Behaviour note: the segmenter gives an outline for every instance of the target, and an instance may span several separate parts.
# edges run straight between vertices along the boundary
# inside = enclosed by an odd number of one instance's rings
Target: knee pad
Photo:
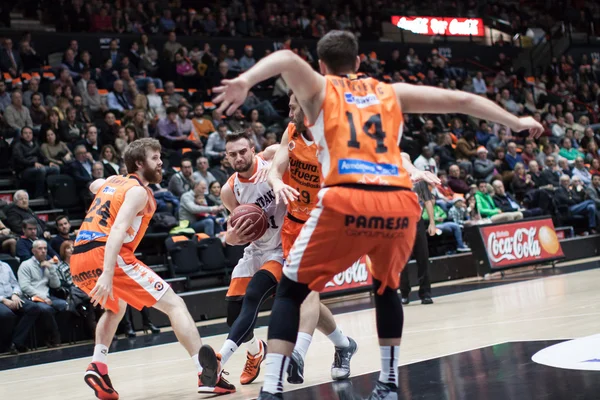
[[[378,295],[377,292],[381,286],[381,282],[373,278],[373,287],[375,300],[376,316],[378,335],[379,339],[393,339],[402,337],[403,326],[404,318],[402,305],[400,299],[396,290],[386,287],[382,295]]]
[[[267,299],[271,295],[273,294],[276,289],[277,281],[275,277],[268,271],[260,270],[253,276],[247,287],[246,292],[244,296],[245,301],[256,301],[261,302]]]

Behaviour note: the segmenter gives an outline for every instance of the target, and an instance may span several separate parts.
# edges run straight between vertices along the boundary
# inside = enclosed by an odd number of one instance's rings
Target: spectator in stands
[[[518,163],[522,163],[524,162],[520,154],[518,154],[517,150],[517,146],[515,142],[509,142],[507,146],[507,150],[505,156],[506,161],[510,170],[514,170],[515,165]]]
[[[37,304],[25,298],[17,280],[10,266],[4,262],[0,261],[0,349],[4,347],[7,339],[10,339],[10,345],[9,350],[11,354],[24,353],[30,351],[26,345],[31,331],[42,310]]]
[[[29,82],[27,90],[23,94],[23,104],[28,107],[31,107],[32,103],[32,95],[39,92],[40,78],[36,76],[37,77],[32,77]],[[42,101],[42,105],[45,105],[43,101],[43,98]]]
[[[478,181],[478,190],[475,194],[476,204],[479,214],[484,218],[490,218],[494,222],[503,222],[517,220],[523,218],[523,214],[519,211],[515,212],[503,212],[500,208],[496,207],[492,197],[488,192],[488,183],[484,181]]]
[[[96,324],[95,311],[88,295],[76,286],[73,282],[70,267],[70,259],[74,249],[73,240],[66,240],[60,245],[59,252],[61,260],[58,264],[56,268],[62,288],[69,294],[69,302],[70,310],[75,312],[76,314],[84,319],[88,337],[95,337]]]
[[[43,142],[40,149],[44,157],[51,162],[57,165],[63,170],[69,162],[73,161],[73,156],[67,145],[63,142],[57,139],[55,132],[51,129],[49,129],[44,133],[42,133],[43,138]]]
[[[120,79],[116,79],[113,84],[113,91],[110,92],[107,97],[107,104],[109,109],[113,112],[117,112],[122,115],[130,116],[130,112],[133,108],[133,104],[129,100],[124,91],[124,82]]]
[[[486,147],[490,152],[495,153],[496,149],[499,148],[506,149],[508,142],[508,135],[506,129],[502,128],[498,130],[497,135],[492,135],[489,140]]]
[[[579,177],[585,186],[591,185],[592,177],[591,173],[589,171],[585,166],[584,161],[582,157],[577,157],[575,160],[575,164],[572,170],[572,177]]]
[[[208,190],[205,181],[195,182],[194,189],[186,192],[181,196],[179,215],[180,221],[186,220],[190,222],[190,226],[198,233],[204,233],[212,238],[221,231],[220,225],[216,223],[214,215],[223,211],[225,206],[209,206],[206,199],[205,194]]]
[[[463,243],[462,231],[460,225],[454,222],[446,221],[448,217],[441,207],[435,204],[434,209],[434,213],[435,227],[445,233],[453,235],[457,243],[457,252],[468,252],[472,250]],[[429,221],[429,213],[425,210],[423,210],[422,217],[423,221]]]
[[[109,111],[105,101],[99,93],[96,81],[90,80],[87,84],[87,90],[82,92],[81,93],[83,100],[83,104],[86,108],[91,116],[97,116],[104,112]]]
[[[75,241],[75,233],[71,233],[71,225],[69,219],[66,215],[59,215],[55,220],[56,227],[58,234],[53,237],[50,242],[50,248],[54,250],[57,254],[61,254],[61,245],[66,241]],[[64,260],[64,259],[61,255],[61,259]]]
[[[36,240],[33,244],[33,256],[27,260],[23,261],[20,266],[18,272],[18,280],[24,294],[32,298],[42,310],[43,313],[51,313],[55,315],[58,312],[66,311],[68,306],[66,301],[50,294],[50,289],[58,289],[60,286],[60,280],[56,268],[56,263],[47,260],[47,245],[45,241],[41,240]],[[51,340],[50,338],[47,343],[48,347],[57,347],[60,343],[60,336],[56,322],[53,317],[50,321]]]
[[[491,137],[493,136],[490,128],[485,120],[481,120],[479,123],[479,128],[476,133],[476,139],[477,143],[485,147],[488,143]]]
[[[80,190],[87,190],[87,186],[92,180],[92,168],[94,160],[91,154],[86,149],[85,145],[80,144],[76,146],[74,150],[75,160],[69,164],[69,173],[74,179],[78,189]]]
[[[531,161],[536,159],[535,148],[535,143],[531,140],[527,140],[525,143],[523,150],[521,154],[521,157],[525,166],[528,166]]]
[[[231,117],[228,123],[229,126],[232,131],[244,130],[249,127],[248,126],[248,125],[241,110],[237,109]]]
[[[197,170],[193,174],[193,178],[195,182],[203,181],[206,185],[207,190],[206,190],[205,194],[208,194],[208,186],[217,179],[208,171],[209,163],[207,157],[199,157],[196,162],[196,166]]]
[[[521,212],[524,218],[535,217],[544,214],[540,208],[526,209],[520,205],[518,201],[513,198],[510,194],[506,193],[504,185],[501,180],[495,180],[492,184],[495,194],[493,197],[494,205],[498,208],[504,213]]]
[[[478,71],[475,76],[472,80],[474,92],[476,94],[481,94],[485,95],[487,92],[487,85],[481,71]]]
[[[545,178],[540,169],[539,164],[535,159],[529,163],[529,169],[528,173],[533,183],[535,188],[540,189],[553,189],[553,186],[547,182]]]
[[[555,138],[560,139],[564,137],[566,132],[566,125],[565,120],[563,116],[559,116],[556,123],[552,126],[552,134]]]
[[[565,216],[565,207],[571,215],[578,216],[586,216],[588,219],[588,226],[591,232],[592,233],[596,233],[596,208],[594,200],[584,200],[586,193],[579,178],[575,178],[574,181],[573,186],[571,186],[571,180],[568,175],[562,175],[560,178],[560,187],[555,191],[554,198],[561,213]]]
[[[436,146],[434,146],[434,151],[435,155],[439,160],[439,168],[442,170],[448,170],[450,165],[456,163],[456,159],[454,154],[454,150],[452,147],[452,136],[448,133],[442,133],[437,135]]]
[[[33,256],[32,249],[32,245],[34,241],[38,239],[37,233],[38,227],[37,221],[34,219],[27,219],[22,222],[22,231],[23,235],[18,239],[16,246],[16,256],[22,261],[26,260]],[[48,259],[59,255],[51,248],[47,249]]]
[[[60,136],[61,140],[67,143],[71,144],[81,139],[85,130],[83,125],[77,121],[77,112],[75,108],[69,107],[66,111],[66,118],[60,122],[61,131],[60,132]]]
[[[26,185],[33,188],[33,198],[41,198],[45,193],[45,186],[46,176],[60,173],[59,166],[50,161],[45,158],[37,144],[33,139],[33,130],[29,127],[24,127],[21,132],[20,136],[15,141],[13,145],[12,159],[15,170],[22,180]]]
[[[210,119],[204,117],[204,108],[202,104],[197,104],[194,108],[194,113],[192,121],[192,131],[195,135],[195,137],[199,140],[203,137],[206,141],[209,135],[209,134],[215,131],[214,125]]]
[[[104,168],[104,176],[107,177],[119,174],[119,164],[120,160],[117,153],[115,149],[112,145],[106,145],[102,147],[100,160],[103,164]]]
[[[414,162],[414,166],[419,169],[424,171],[428,171],[437,174],[438,172],[438,168],[435,159],[434,159],[432,150],[430,146],[424,146],[422,149],[421,154]]]
[[[448,186],[450,187],[452,191],[456,193],[465,194],[469,192],[470,188],[466,181],[460,178],[460,168],[456,165],[451,165],[449,168]]]
[[[514,172],[511,184],[511,188],[516,198],[520,202],[522,202],[528,192],[535,189],[535,185],[530,174],[526,173],[524,165],[521,163],[517,163],[515,166]]]
[[[217,131],[210,134],[207,142],[205,150],[205,154],[209,159],[212,165],[217,164],[225,155],[225,137],[228,132],[228,128],[226,124],[222,123],[217,126]]]
[[[174,62],[176,54],[181,51],[186,51],[183,45],[177,42],[176,32],[173,30],[175,26],[174,25],[170,28],[163,27],[165,31],[169,31],[168,36],[163,48],[163,52],[170,62]],[[167,11],[169,10],[164,10]]]
[[[476,224],[476,221],[470,220],[469,211],[466,204],[465,198],[457,197],[452,201],[453,205],[448,212],[449,219],[450,219],[461,227],[466,227],[471,226]]]
[[[85,138],[78,142],[77,146],[81,145],[85,147],[86,151],[90,154],[91,161],[98,160],[100,159],[100,151],[102,147],[102,142],[98,135],[98,130],[94,125],[89,126],[85,135]]]
[[[572,142],[570,138],[566,137],[562,139],[562,146],[559,152],[559,156],[564,158],[570,162],[568,163],[573,163],[577,157],[584,157],[584,155],[572,146]]]
[[[169,181],[168,190],[172,193],[179,198],[186,192],[191,191],[194,187],[193,172],[192,161],[188,159],[183,159],[181,162],[181,166],[180,171],[173,175]]]
[[[596,211],[600,210],[600,174],[594,174],[592,178],[592,184],[586,188],[586,192],[587,198],[593,201],[596,206]]]
[[[167,110],[167,117],[159,121],[157,127],[160,142],[164,146],[170,149],[193,148],[201,149],[202,145],[201,142],[188,140],[187,136],[183,134],[177,122],[178,110],[176,107],[169,107]]]
[[[34,93],[31,98],[30,115],[32,122],[32,127],[35,133],[39,133],[42,126],[48,117],[48,112],[42,104],[43,98],[40,93]]]
[[[28,109],[23,105],[22,94],[19,90],[14,90],[11,95],[11,104],[7,106],[4,112],[4,117],[9,126],[13,129],[13,136],[18,135],[24,127],[28,126],[29,127],[34,126]]]
[[[476,157],[477,152],[477,148],[475,139],[475,135],[472,131],[468,131],[464,133],[463,137],[458,140],[455,151],[456,153],[456,159],[460,161],[469,161]]]
[[[214,176],[216,180],[220,183],[221,187],[225,185],[230,176],[235,172],[231,166],[227,157],[223,157],[220,161],[219,165],[213,167],[209,169],[210,173]]]
[[[500,160],[491,161],[488,157],[488,153],[487,149],[483,146],[479,146],[477,150],[477,157],[474,162],[474,172],[473,174],[476,179],[484,180],[487,182],[491,182],[493,178],[496,173],[496,164],[500,163]]]
[[[542,172],[542,176],[547,184],[551,184],[554,188],[558,188],[560,185],[560,178],[562,174],[561,170],[557,164],[554,156],[546,156],[546,166]]]
[[[176,120],[179,130],[185,137],[189,137],[189,136],[193,129],[193,126],[191,121],[188,117],[189,110],[186,104],[180,104],[178,107],[178,111],[177,120]]]
[[[208,205],[215,206],[220,206],[223,204],[220,196],[221,190],[221,184],[216,180],[209,184],[208,194],[206,196]],[[226,216],[227,211],[225,208],[222,212],[222,216]]]
[[[180,94],[175,91],[175,86],[174,82],[170,81],[165,83],[164,88],[164,92],[163,96],[168,95],[169,100],[167,104],[174,107],[178,107],[182,102],[186,102],[185,98]],[[164,105],[168,107],[166,104]]]
[[[0,56],[0,69],[9,73],[12,78],[16,78],[20,76],[23,71],[23,65],[20,57],[18,52],[13,49],[13,44],[12,39],[8,38],[4,40],[3,49]]]
[[[29,207],[29,196],[27,192],[23,190],[19,190],[13,194],[13,202],[7,206],[5,210],[6,218],[6,226],[14,233],[22,233],[22,222],[28,219],[32,219],[36,220],[37,228],[37,237],[42,236],[46,238],[50,238],[50,232],[46,230],[46,223],[38,217]]]

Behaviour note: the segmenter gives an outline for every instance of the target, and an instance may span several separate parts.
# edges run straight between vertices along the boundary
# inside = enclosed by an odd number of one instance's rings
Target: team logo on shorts
[[[291,141],[288,143],[288,147],[289,151],[293,151],[295,148],[295,142]]]
[[[154,289],[157,291],[162,291],[164,288],[164,286],[162,282],[156,282],[154,285]]]

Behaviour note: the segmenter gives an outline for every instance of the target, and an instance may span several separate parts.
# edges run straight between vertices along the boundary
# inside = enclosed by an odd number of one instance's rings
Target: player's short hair
[[[245,139],[249,142],[250,147],[254,147],[254,144],[252,139],[248,133],[244,130],[240,130],[232,132],[226,135],[225,139],[226,143],[235,142],[240,140]]]
[[[151,138],[142,138],[134,141],[125,148],[123,157],[128,173],[134,173],[138,171],[137,162],[143,162],[146,160],[147,150],[157,151],[161,152],[161,146],[158,140]]]
[[[354,34],[350,32],[338,30],[333,30],[329,32],[318,41],[317,48],[318,58],[323,61],[331,73],[338,74],[349,72],[355,72],[356,64],[356,59],[358,55],[358,42]]]

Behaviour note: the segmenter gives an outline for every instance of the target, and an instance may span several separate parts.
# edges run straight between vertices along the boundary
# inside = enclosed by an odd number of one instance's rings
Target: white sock
[[[307,333],[301,332],[299,332],[298,335],[296,343],[294,349],[299,353],[303,360],[305,360],[308,349],[312,341],[312,336]]]
[[[265,375],[264,376],[264,381],[262,390],[269,393],[274,394],[283,393],[283,380],[286,373],[290,358],[280,354],[268,353],[265,359],[264,366]]]
[[[96,344],[94,348],[93,359],[92,357],[92,362],[98,362],[102,363],[107,364],[107,358],[108,352],[109,350],[107,346],[100,344]]]
[[[256,337],[253,337],[250,341],[246,342],[246,347],[249,353],[254,356],[260,353],[261,349],[261,347],[259,341]]]
[[[229,340],[226,340],[222,347],[220,351],[221,357],[221,365],[222,367],[235,352],[238,348],[238,346],[232,341],[228,339]]]
[[[398,368],[399,350],[399,346],[380,346],[381,362],[381,371],[379,377],[379,381],[386,383],[393,383],[398,387]]]
[[[194,354],[196,355],[192,356],[192,359],[196,367],[199,374],[201,374],[203,370],[203,369],[199,361],[199,357],[198,354]]]
[[[333,343],[335,347],[341,348],[345,348],[349,346],[351,344],[350,343],[347,336],[343,334],[340,328],[336,326],[336,328],[331,334],[327,335],[328,339]]]

